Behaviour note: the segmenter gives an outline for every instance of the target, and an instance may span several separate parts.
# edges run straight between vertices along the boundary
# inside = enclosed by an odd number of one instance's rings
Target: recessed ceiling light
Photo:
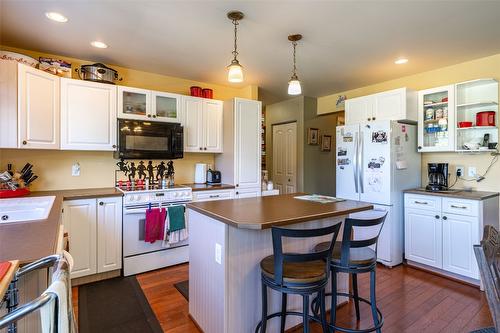
[[[103,42],[97,41],[92,41],[90,44],[94,47],[104,49],[108,47],[108,45]]]
[[[58,22],[63,23],[68,21],[68,18],[61,14],[56,12],[46,12],[45,14],[48,19]]]
[[[409,61],[408,60],[407,58],[398,58],[394,63],[399,65],[401,64],[405,64]]]

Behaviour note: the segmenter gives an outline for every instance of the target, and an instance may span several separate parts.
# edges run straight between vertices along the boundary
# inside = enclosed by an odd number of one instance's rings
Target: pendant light
[[[237,58],[238,54],[237,49],[237,28],[241,19],[243,19],[244,15],[241,11],[232,11],[227,14],[227,16],[232,22],[234,26],[234,49],[232,53],[234,57],[231,62],[230,66],[227,66],[228,70],[228,81],[235,83],[243,82],[243,72],[242,67],[239,62]]]
[[[288,40],[292,42],[293,48],[293,73],[288,83],[288,94],[291,95],[299,95],[302,93],[301,84],[298,78],[296,71],[296,51],[297,41],[301,40],[303,35],[297,34],[294,35],[290,35],[288,36]]]

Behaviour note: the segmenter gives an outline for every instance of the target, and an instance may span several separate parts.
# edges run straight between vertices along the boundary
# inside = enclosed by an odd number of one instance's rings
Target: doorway
[[[291,122],[272,126],[273,157],[272,178],[275,188],[279,190],[280,194],[294,193],[297,192],[297,122]]]

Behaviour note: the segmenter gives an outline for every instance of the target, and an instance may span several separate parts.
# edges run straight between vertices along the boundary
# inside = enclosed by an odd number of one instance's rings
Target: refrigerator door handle
[[[359,135],[359,139],[358,160],[358,168],[359,178],[361,193],[364,193],[364,174],[363,170],[364,164],[363,160],[364,150],[364,136],[362,130]]]
[[[355,190],[357,194],[358,192],[359,194],[358,185],[358,134],[356,131],[355,135],[355,139],[354,144],[355,149],[353,157],[354,161],[353,165]]]

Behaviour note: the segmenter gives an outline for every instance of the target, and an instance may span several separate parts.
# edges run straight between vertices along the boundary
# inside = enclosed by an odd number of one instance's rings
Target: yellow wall
[[[13,163],[15,168],[21,168],[27,162],[34,164],[34,172],[40,177],[32,184],[32,190],[45,190],[107,187],[114,186],[114,172],[117,160],[113,159],[112,152],[49,151],[39,150],[14,150],[0,149],[0,170],[6,169],[7,163]],[[189,94],[189,87],[195,85],[213,89],[214,93],[214,98],[222,100],[238,97],[253,99],[258,99],[258,88],[252,85],[241,88],[220,85],[195,81],[120,67],[110,64],[124,79],[119,84],[123,85],[182,94]],[[207,154],[185,153],[184,159],[174,161],[176,183],[188,183],[194,181],[194,164],[198,162],[214,164],[214,154]],[[83,64],[94,63],[89,61],[4,46],[0,46],[1,49],[22,53],[31,56],[36,59],[40,56],[62,59],[72,63],[73,70]],[[71,176],[71,165],[78,161],[81,166],[81,174],[78,178]],[[76,73],[72,72],[75,79]]]
[[[338,95],[345,95],[350,98],[371,94],[387,90],[403,87],[420,90],[465,81],[480,78],[494,78],[500,81],[500,54],[495,55],[434,70],[383,82],[368,86],[329,95],[318,98],[318,114],[322,114],[329,113],[335,110],[335,103]],[[472,166],[476,167],[479,174],[483,174],[493,158],[488,153],[474,154],[441,153],[422,153],[422,183],[427,185],[427,176],[426,165],[430,162],[448,162],[451,166],[451,173],[455,174],[455,166],[460,165],[467,167]],[[456,187],[461,188],[465,186],[470,186],[477,190],[494,191],[500,191],[500,162],[492,167],[485,180],[479,183],[458,181]],[[451,180],[454,181],[454,175]],[[411,66],[410,62],[407,66]],[[465,171],[467,176],[467,168]]]

